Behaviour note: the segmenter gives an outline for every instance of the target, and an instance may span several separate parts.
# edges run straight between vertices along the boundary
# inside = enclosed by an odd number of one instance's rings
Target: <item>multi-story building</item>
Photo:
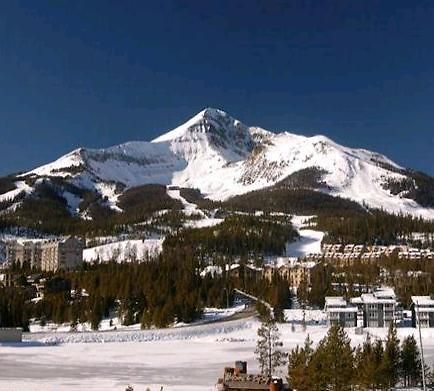
[[[6,243],[6,261],[10,264],[17,264],[21,267],[26,265],[31,268],[40,268],[41,264],[41,241],[34,241],[30,240],[22,241],[18,241],[10,241]]]
[[[394,290],[390,288],[383,287],[378,289],[371,293],[362,294],[360,297],[352,298],[351,303],[356,306],[363,314],[363,327],[388,327],[393,322],[397,320],[397,302]]]
[[[298,289],[303,282],[310,287],[311,283],[312,272],[318,264],[317,262],[309,261],[300,261],[295,258],[278,258],[278,259],[275,265],[266,265],[263,269],[262,276],[271,282],[275,274],[278,274],[282,279],[286,280],[291,288]]]
[[[357,327],[357,319],[358,307],[354,305],[349,305],[345,299],[341,296],[337,296],[335,297],[325,297],[325,305],[324,309],[327,315],[327,322],[330,326],[334,325],[338,325],[342,327]]]
[[[411,302],[412,320],[412,327],[418,327],[420,323],[420,327],[434,327],[434,300],[429,296],[411,296],[412,304]]]
[[[83,259],[83,243],[80,239],[72,237],[68,237],[63,239],[47,240],[40,240],[10,241],[6,243],[6,259],[9,264],[16,264],[22,267],[26,265],[34,269],[40,269],[46,271],[55,271],[59,269],[70,269],[75,267],[82,263]]]
[[[84,246],[82,241],[80,239],[72,237],[68,237],[61,240],[49,240],[44,242],[41,246],[41,269],[45,271],[54,271],[68,269],[73,269],[80,265],[83,261],[83,250]]]

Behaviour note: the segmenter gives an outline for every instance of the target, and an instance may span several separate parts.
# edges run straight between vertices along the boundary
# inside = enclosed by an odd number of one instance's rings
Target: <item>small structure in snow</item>
[[[22,341],[22,329],[20,328],[0,328],[0,343],[21,343]]]
[[[235,367],[225,367],[223,378],[220,378],[216,386],[216,391],[253,391],[257,390],[270,391],[286,391],[290,390],[289,386],[283,383],[283,380],[279,378],[271,378],[258,374],[247,374],[247,362],[241,361],[235,362]]]

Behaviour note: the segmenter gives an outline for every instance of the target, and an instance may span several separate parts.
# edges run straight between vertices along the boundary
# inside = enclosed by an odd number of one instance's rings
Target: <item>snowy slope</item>
[[[117,198],[125,189],[145,184],[160,184],[196,188],[211,199],[220,200],[273,185],[293,174],[313,167],[322,173],[323,191],[393,212],[402,212],[434,219],[434,209],[423,208],[404,194],[393,195],[385,184],[389,181],[400,181],[407,178],[404,169],[383,155],[365,150],[344,147],[324,136],[307,137],[286,132],[277,134],[257,127],[248,127],[221,110],[207,108],[180,126],[149,142],[137,141],[102,149],[78,149],[49,164],[42,166],[22,175],[23,178],[60,176],[78,187],[96,191],[106,198],[109,206],[116,209]],[[78,200],[69,196],[70,210],[75,210]]]
[[[84,249],[83,256],[84,261],[89,262],[107,262],[111,261],[122,262],[130,261],[134,259],[138,261],[145,260],[149,256],[157,256],[162,250],[163,239],[144,239],[142,240],[126,240],[102,245],[90,248]]]

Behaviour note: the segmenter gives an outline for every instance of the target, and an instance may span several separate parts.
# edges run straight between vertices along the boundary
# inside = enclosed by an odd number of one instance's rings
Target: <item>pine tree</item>
[[[291,351],[288,357],[288,380],[293,388],[299,391],[309,391],[312,389],[311,380],[309,373],[309,368],[312,357],[313,351],[312,346],[312,342],[308,335],[302,348],[297,347]]]
[[[400,343],[397,337],[397,332],[395,324],[392,322],[389,327],[388,333],[385,345],[383,360],[382,366],[384,371],[384,378],[386,383],[390,388],[396,385],[399,380],[400,365],[401,357]]]
[[[376,371],[377,370],[375,356],[374,348],[371,342],[369,333],[363,345],[363,346],[358,348],[355,355],[356,375],[356,383],[364,389],[375,389],[375,385]]]
[[[384,376],[383,359],[384,361],[384,350],[382,341],[378,338],[373,345],[373,366],[375,369],[373,375],[372,381],[374,385],[373,389],[382,388],[386,384]]]
[[[407,337],[403,341],[402,345],[401,362],[401,372],[403,380],[404,386],[413,386],[418,385],[421,381],[421,360],[419,350],[416,341],[412,335]]]
[[[271,377],[277,368],[285,364],[285,353],[279,349],[282,345],[278,328],[275,321],[272,316],[266,316],[263,320],[257,332],[258,336],[257,345],[255,352],[261,369],[261,374]]]
[[[353,350],[350,344],[350,340],[342,327],[338,326],[332,326],[329,330],[327,335],[319,344],[317,349],[312,357],[312,374],[314,381],[313,390],[322,390],[341,391],[350,390],[353,378],[354,371],[353,364]]]

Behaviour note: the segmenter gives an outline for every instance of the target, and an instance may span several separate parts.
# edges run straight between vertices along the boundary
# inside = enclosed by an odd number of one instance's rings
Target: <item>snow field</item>
[[[27,342],[21,346],[0,346],[1,355],[2,375],[0,379],[0,390],[8,391],[35,390],[71,391],[85,387],[88,390],[124,390],[129,383],[137,390],[146,390],[147,386],[153,391],[160,391],[160,386],[164,386],[164,391],[211,391],[225,366],[233,365],[234,360],[247,360],[249,371],[254,372],[258,370],[254,357],[257,330],[259,323],[256,319],[250,318],[221,323],[184,327],[176,329],[65,334],[61,335],[43,334],[26,335]],[[291,331],[291,324],[279,325],[285,352],[303,343],[308,333],[315,344],[328,333],[325,325],[308,325],[304,332],[300,324],[295,324],[295,331]],[[432,364],[434,360],[434,329],[422,330],[427,362]],[[355,335],[354,329],[346,329],[354,345],[361,344],[366,336]],[[369,329],[370,335],[385,338],[388,329]],[[400,329],[398,335],[400,339],[410,334],[416,335],[416,329]],[[56,342],[53,337],[57,337],[57,345],[43,344],[47,342]],[[286,314],[290,318],[299,318],[298,314]]]

